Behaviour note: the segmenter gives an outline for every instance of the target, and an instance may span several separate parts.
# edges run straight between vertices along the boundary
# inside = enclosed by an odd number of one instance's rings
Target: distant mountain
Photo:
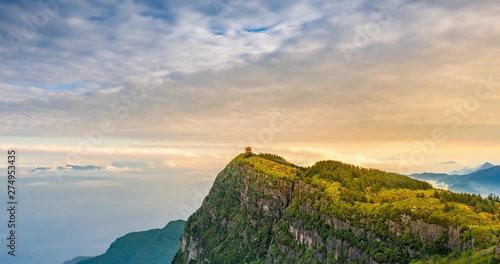
[[[448,185],[450,190],[457,192],[475,193],[485,195],[492,193],[496,195],[500,195],[500,166],[494,166],[490,163],[486,163],[481,166],[477,167],[477,171],[464,175],[455,175],[443,174],[429,173],[413,174],[409,176],[420,180],[442,182]]]
[[[65,262],[62,264],[77,264],[78,262],[92,258],[93,257],[78,256],[80,257],[77,257],[71,260]]]
[[[170,222],[162,229],[156,229],[139,232],[129,233],[113,242],[107,251],[102,255],[78,262],[78,264],[161,264],[170,263],[178,250],[180,238],[184,229],[185,221],[180,220]]]
[[[40,172],[46,171],[52,169],[48,167],[38,167],[30,171],[31,173],[36,172],[42,171]]]
[[[99,170],[104,169],[100,166],[90,165],[81,166],[77,165],[67,165],[64,167],[60,166],[55,169],[60,171],[63,170],[76,170],[80,171],[95,170]],[[53,169],[49,167],[38,167],[30,171],[31,173],[38,172],[42,172],[47,171]]]
[[[231,161],[218,175],[208,195],[201,206],[187,221],[180,248],[172,264],[239,263],[285,263],[289,264],[356,263],[372,264],[383,263],[471,263],[469,258],[474,256],[474,263],[497,263],[500,253],[494,254],[500,232],[500,203],[494,199],[482,199],[479,195],[459,194],[448,191],[434,189],[427,183],[401,175],[373,169],[367,169],[335,161],[321,161],[310,167],[299,167],[273,154],[241,154]]]
[[[100,166],[88,165],[84,166],[74,165],[66,165],[66,168],[74,170],[100,170],[103,168]]]
[[[482,170],[488,169],[493,167],[496,166],[488,162],[487,162],[482,165],[472,168],[465,168],[461,170],[456,170],[451,173],[452,174],[460,175],[464,175],[476,172]]]
[[[448,161],[446,162],[441,162],[437,164],[448,165],[461,165],[455,161]]]

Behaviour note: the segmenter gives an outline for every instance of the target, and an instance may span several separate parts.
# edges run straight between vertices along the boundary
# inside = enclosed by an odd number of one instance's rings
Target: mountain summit
[[[439,261],[444,259],[450,263],[472,257],[480,263],[496,263],[495,248],[500,238],[500,205],[498,196],[484,199],[477,195],[458,194],[447,191],[434,189],[427,183],[400,175],[373,169],[367,169],[334,161],[322,161],[306,168],[295,165],[278,156],[270,154],[241,154],[228,164],[218,175],[211,190],[200,208],[188,220],[181,239],[180,248],[172,263],[176,264],[193,263],[354,263],[408,263],[412,261]]]
[[[472,173],[483,170],[489,169],[496,166],[491,163],[487,162],[485,162],[485,163],[479,166],[472,168],[465,168],[461,170],[457,170],[452,172],[451,174],[464,175]]]
[[[476,168],[474,172],[476,172],[482,170],[490,169],[491,168],[496,166],[491,163],[487,162],[485,163],[478,168]]]

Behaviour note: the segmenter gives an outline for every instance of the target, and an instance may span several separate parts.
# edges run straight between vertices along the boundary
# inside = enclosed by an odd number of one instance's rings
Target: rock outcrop
[[[500,241],[495,248],[495,255],[496,259],[500,261]]]

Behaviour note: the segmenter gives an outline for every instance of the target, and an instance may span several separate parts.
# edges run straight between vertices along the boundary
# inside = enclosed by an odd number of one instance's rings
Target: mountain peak
[[[494,167],[495,165],[489,162],[485,162],[484,164],[480,166],[480,170],[487,169]]]
[[[454,161],[447,161],[445,162],[441,162],[437,164],[446,165],[460,165],[458,162]]]
[[[483,170],[489,169],[496,166],[489,162],[485,162],[485,163],[476,167],[470,168],[471,167],[466,167],[460,170],[455,170],[450,174],[460,175],[464,175],[469,174]]]
[[[320,161],[310,167],[297,166],[274,154],[241,154],[228,164],[218,175],[208,195],[201,206],[188,220],[181,239],[180,248],[172,263],[176,264],[193,263],[199,264],[206,263],[408,263],[412,260],[428,258],[436,254],[446,256],[454,251],[479,250],[496,246],[497,241],[496,232],[500,232],[500,221],[496,218],[498,204],[475,196],[434,189],[427,183],[401,175],[373,169],[368,169],[336,161]],[[487,227],[497,231],[482,232]],[[477,217],[479,212],[488,217]]]

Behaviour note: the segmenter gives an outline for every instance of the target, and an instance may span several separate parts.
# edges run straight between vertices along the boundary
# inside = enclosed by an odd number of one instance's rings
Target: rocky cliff
[[[496,261],[497,259],[500,264],[500,241],[495,248],[495,253]]]
[[[189,218],[182,236],[179,250],[172,263],[401,263],[407,263],[415,259],[423,259],[436,254],[443,256],[495,246],[500,234],[500,227],[497,202],[485,200],[479,197],[434,190],[428,184],[399,175],[370,169],[364,169],[334,161],[320,162],[308,169],[296,166],[277,156],[268,154],[247,156],[242,154],[234,159],[219,175],[200,209]],[[474,212],[476,202],[482,206],[482,210]]]

